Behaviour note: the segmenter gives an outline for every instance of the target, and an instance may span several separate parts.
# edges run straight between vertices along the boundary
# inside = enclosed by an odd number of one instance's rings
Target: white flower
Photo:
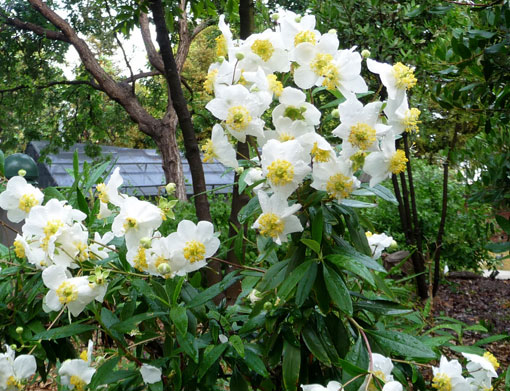
[[[373,376],[383,383],[390,383],[394,381],[394,379],[391,373],[393,369],[393,365],[392,360],[382,355],[377,353],[373,353],[372,358],[373,368],[371,372]],[[363,384],[359,389],[359,391],[364,391],[367,389],[372,389],[371,387],[375,381],[372,377],[371,381],[371,385],[367,385],[369,380],[369,376],[367,376]],[[393,386],[394,385],[390,386],[390,391]]]
[[[474,354],[462,353],[464,357],[470,361],[466,366],[471,376],[477,377],[481,375],[489,377],[497,377],[496,367],[499,367],[499,364],[496,358],[495,358],[491,353],[487,352],[482,356]]]
[[[236,153],[232,145],[225,134],[220,124],[215,124],[212,130],[211,139],[207,141],[205,145],[202,146],[202,150],[204,154],[203,162],[209,162],[215,159],[217,160],[227,167],[238,168],[238,162],[236,158]]]
[[[346,97],[355,93],[361,93],[369,91],[366,83],[360,74],[361,70],[361,63],[362,59],[359,53],[354,51],[355,48],[339,50],[334,58],[333,63],[335,67],[331,72],[331,74],[325,76],[323,83],[324,86],[331,90],[335,87],[339,89],[342,94]]]
[[[162,211],[156,206],[148,202],[140,200],[135,197],[129,197],[122,203],[119,214],[115,218],[112,225],[112,232],[118,237],[125,235],[126,243],[128,248],[138,243],[141,238],[146,237],[150,237],[154,231],[162,224]]]
[[[90,258],[95,260],[99,260],[106,259],[111,251],[115,250],[115,245],[108,245],[109,242],[113,240],[115,235],[111,232],[106,232],[102,237],[98,232],[94,232],[94,241],[90,244],[89,249]]]
[[[78,359],[71,359],[64,361],[58,372],[61,378],[62,385],[66,385],[72,390],[81,391],[90,383],[93,376],[96,370],[90,366],[90,360],[84,360],[82,358]]]
[[[392,245],[393,239],[391,236],[387,236],[385,233],[379,234],[372,234],[369,230],[366,234],[367,240],[372,252],[372,258],[377,259],[381,256],[382,251]]]
[[[319,384],[301,385],[302,390],[305,391],[343,391],[343,387],[342,387],[341,383],[340,383],[336,381],[330,381],[327,386],[328,387],[323,387],[323,386]]]
[[[259,137],[263,136],[263,130],[264,122],[259,118],[268,107],[262,104],[256,95],[249,92],[248,89],[241,85],[234,85],[230,86],[217,86],[217,97],[209,102],[206,107],[216,118],[225,121],[226,128],[236,139],[242,142],[246,142],[246,136],[249,135]]]
[[[250,292],[249,296],[248,294],[248,299],[250,300],[251,304],[255,304],[256,302],[261,300],[260,293],[258,290],[254,289],[253,288]]]
[[[314,15],[297,15],[291,11],[285,10],[278,13],[278,23],[280,27],[282,40],[285,46],[290,52],[290,57],[292,61],[294,58],[294,49],[299,45],[305,42],[315,45],[319,40],[321,36],[320,32],[315,29],[316,21]]]
[[[313,131],[315,126],[320,123],[321,112],[313,105],[307,102],[305,93],[298,89],[290,87],[285,87],[279,99],[280,103],[272,112],[273,123],[278,127],[286,126],[289,127],[295,122],[301,127],[309,131]],[[283,120],[285,122],[278,124],[278,122]]]
[[[365,158],[363,170],[372,177],[371,178],[369,183],[370,187],[373,187],[387,178],[391,177],[392,174],[398,174],[404,171],[406,168],[407,159],[403,150],[396,150],[394,138],[392,133],[390,133],[381,141],[381,151],[369,153],[371,154]]]
[[[0,208],[7,210],[7,216],[10,221],[17,223],[26,218],[30,211],[34,206],[39,205],[43,202],[44,196],[42,192],[37,188],[26,182],[25,178],[18,176],[13,176],[8,182],[5,191],[0,194]]]
[[[367,65],[369,70],[374,73],[379,74],[382,83],[386,87],[389,99],[396,101],[396,104],[400,104],[406,95],[406,91],[414,86],[417,81],[414,75],[414,68],[410,68],[399,62],[393,66],[389,64],[381,63],[371,59],[367,59]]]
[[[106,204],[111,203],[116,206],[121,206],[127,195],[119,193],[118,188],[123,184],[123,179],[120,173],[120,167],[116,167],[109,180],[107,184],[101,183],[97,184],[96,189],[99,198],[102,203]]]
[[[161,377],[162,373],[161,369],[151,365],[143,363],[140,369],[140,370],[144,383],[149,384],[153,384],[159,382],[157,381],[161,381]]]
[[[301,232],[303,228],[297,216],[293,215],[301,208],[301,204],[296,204],[289,206],[286,199],[277,194],[273,194],[270,198],[264,191],[259,191],[258,196],[259,202],[262,210],[262,214],[258,218],[253,225],[252,228],[258,229],[260,234],[264,236],[271,237],[275,243],[280,244],[287,241],[287,235],[294,232]]]
[[[254,71],[260,66],[266,73],[283,72],[288,72],[290,69],[289,53],[284,49],[280,34],[268,29],[263,32],[251,35],[240,45],[239,52],[245,56],[238,65],[245,71]]]
[[[446,357],[442,356],[440,360],[440,367],[433,367],[433,372],[432,387],[438,391],[464,391],[468,390],[468,384],[466,380],[462,375],[462,365],[456,360],[448,361]]]
[[[382,391],[402,391],[403,389],[403,388],[402,384],[396,381],[391,381],[387,383],[386,383],[382,389]]]
[[[206,259],[214,255],[219,248],[220,242],[214,233],[214,228],[211,222],[205,221],[201,221],[196,225],[191,221],[187,220],[183,220],[178,224],[177,231],[169,235],[167,245],[171,247],[169,251],[176,251],[171,257],[176,257],[175,264],[180,264],[185,261],[184,266],[175,272],[181,276],[191,272],[197,270],[206,265]]]
[[[302,135],[297,139],[301,145],[311,156],[313,162],[322,163],[328,162],[336,156],[333,148],[329,142],[325,138],[318,134],[314,132],[309,132]]]
[[[261,163],[263,172],[269,184],[275,193],[280,194],[283,198],[287,198],[301,183],[305,176],[309,173],[311,169],[305,162],[309,157],[297,140],[292,140],[282,143],[276,140],[269,140],[262,149]]]
[[[100,286],[90,282],[87,276],[73,277],[65,267],[61,266],[53,265],[44,270],[42,274],[44,285],[50,289],[46,295],[43,302],[43,308],[46,312],[53,311],[59,311],[65,304],[73,316],[77,316],[82,312],[86,305],[96,299],[102,299],[106,286]]]
[[[35,357],[31,355],[21,355],[15,358],[15,353],[11,347],[7,345],[3,345],[7,353],[0,354],[0,389],[9,391],[20,390],[24,389],[28,378],[35,374],[37,367]]]
[[[419,109],[415,108],[409,109],[407,97],[405,96],[400,104],[396,101],[392,100],[388,100],[384,111],[388,119],[388,123],[392,128],[392,132],[396,135],[403,133],[404,131],[409,132],[419,132],[418,124],[422,122],[418,120],[421,113]]]
[[[316,189],[326,191],[332,197],[340,201],[349,197],[352,192],[360,186],[360,182],[352,173],[350,161],[338,157],[334,157],[324,163],[320,163],[314,164],[312,175],[313,179],[311,186]]]

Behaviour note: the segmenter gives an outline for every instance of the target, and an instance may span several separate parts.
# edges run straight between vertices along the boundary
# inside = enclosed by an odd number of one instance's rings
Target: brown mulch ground
[[[463,339],[463,345],[469,345],[481,339],[497,334],[510,334],[510,280],[493,280],[489,278],[478,278],[476,279],[450,279],[441,285],[435,300],[433,313],[435,317],[446,316],[459,320],[469,325],[481,325],[488,329],[488,333],[478,332],[466,332]],[[500,368],[505,369],[510,363],[510,340],[506,339],[482,346],[482,348],[493,353],[501,364]]]

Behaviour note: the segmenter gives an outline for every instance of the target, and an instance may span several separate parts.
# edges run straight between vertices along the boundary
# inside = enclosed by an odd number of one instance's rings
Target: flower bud
[[[18,347],[14,344],[11,344],[10,346],[12,350],[16,350],[17,348]]]
[[[365,49],[363,51],[362,49],[361,56],[364,58],[369,58],[371,54],[371,52],[369,50]]]
[[[333,109],[335,110],[332,110],[331,114],[333,118],[339,118],[339,110],[337,109]]]
[[[217,62],[221,64],[222,63],[225,61],[225,57],[224,56],[220,56],[217,58]]]
[[[239,175],[243,173],[244,171],[244,167],[238,166],[240,167],[235,168],[235,172]]]
[[[279,14],[275,13],[271,15],[271,19],[274,21],[277,21],[279,18],[280,17]]]
[[[18,175],[22,177],[24,177],[26,174],[27,173],[26,170],[22,169],[21,168],[18,172]]]
[[[144,237],[140,239],[140,244],[141,244],[143,248],[148,249],[151,247],[152,242],[151,238],[147,237]]]
[[[297,23],[300,23],[302,18],[301,16],[297,16],[295,19],[296,24]]]
[[[158,272],[162,275],[166,275],[170,273],[171,273],[171,268],[169,264],[167,263],[161,263],[157,268]]]
[[[328,32],[328,34],[337,34],[337,30],[335,29],[330,29]]]
[[[16,333],[20,335],[23,333],[24,329],[24,328],[20,326],[16,328]]]
[[[169,182],[165,187],[166,191],[168,195],[172,195],[175,192],[176,188],[176,184],[172,182]]]
[[[235,54],[236,59],[239,61],[243,60],[245,56],[244,55],[244,54],[239,52]]]
[[[263,306],[264,310],[268,312],[272,310],[273,306],[271,302],[265,302]]]
[[[394,240],[393,239],[389,247],[388,248],[389,251],[393,251],[397,249],[398,247],[398,243]]]

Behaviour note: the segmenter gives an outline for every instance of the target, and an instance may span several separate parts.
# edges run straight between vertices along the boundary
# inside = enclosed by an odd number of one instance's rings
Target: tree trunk
[[[183,169],[179,150],[176,139],[177,117],[173,116],[169,118],[165,117],[160,123],[159,137],[155,140],[162,158],[162,166],[165,176],[166,183],[172,182],[176,184],[175,196],[180,200],[187,200]]]

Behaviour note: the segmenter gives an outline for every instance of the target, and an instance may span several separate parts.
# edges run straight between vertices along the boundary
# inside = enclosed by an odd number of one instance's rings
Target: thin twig
[[[66,308],[66,306],[63,306],[61,310],[55,318],[47,328],[46,331],[49,331],[54,325],[63,313]],[[31,355],[37,346],[37,343],[36,345],[34,345],[28,354]],[[38,345],[42,340],[41,338],[38,342]]]
[[[233,263],[230,262],[219,258],[214,257],[210,257],[208,258],[219,262],[224,263],[237,268],[255,271],[263,273],[265,273],[265,270],[247,266],[242,265]]]

